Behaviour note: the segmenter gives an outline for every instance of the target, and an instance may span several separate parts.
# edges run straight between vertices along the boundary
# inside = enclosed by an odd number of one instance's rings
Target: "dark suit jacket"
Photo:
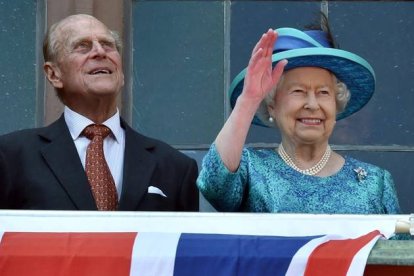
[[[74,210],[97,210],[89,184],[74,143],[71,137],[63,116],[48,127],[24,130],[0,136],[0,209]],[[122,121],[126,136],[122,192],[119,204],[119,210],[166,211],[197,211],[199,202],[198,197],[198,191],[195,184],[198,173],[197,165],[195,161],[164,143],[160,141],[146,137],[136,132]],[[154,186],[162,190],[167,197],[148,193],[148,186]]]

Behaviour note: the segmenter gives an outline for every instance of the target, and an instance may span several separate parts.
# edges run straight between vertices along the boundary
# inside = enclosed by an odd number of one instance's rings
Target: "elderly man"
[[[146,137],[136,132],[121,119],[117,107],[117,98],[124,84],[124,78],[119,50],[121,44],[116,34],[108,29],[102,22],[89,15],[72,15],[55,24],[49,29],[44,42],[44,70],[47,78],[54,88],[65,107],[63,115],[56,122],[46,127],[15,132],[0,137],[0,209],[84,210],[198,211],[198,191],[195,185],[198,171],[196,162],[163,142]]]

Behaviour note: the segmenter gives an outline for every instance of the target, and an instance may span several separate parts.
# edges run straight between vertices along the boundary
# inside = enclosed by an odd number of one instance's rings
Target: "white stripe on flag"
[[[4,232],[0,231],[0,243],[1,243]]]
[[[293,276],[304,275],[304,274],[309,256],[313,251],[314,249],[320,245],[333,239],[340,239],[340,237],[336,235],[326,235],[321,237],[310,240],[309,242],[299,249],[293,257],[286,272],[286,276]]]
[[[357,254],[355,254],[351,263],[348,270],[347,275],[351,276],[354,275],[358,275],[365,269],[368,257],[372,249],[377,241],[381,236],[381,234],[380,234],[374,238],[363,247],[361,248]]]
[[[181,234],[179,233],[155,233],[139,232],[134,243],[131,261],[131,267],[130,276],[173,276],[175,259],[178,242]]]

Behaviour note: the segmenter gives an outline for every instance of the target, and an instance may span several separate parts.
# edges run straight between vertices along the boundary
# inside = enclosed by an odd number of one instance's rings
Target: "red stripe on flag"
[[[368,243],[373,239],[379,235],[381,235],[379,231],[375,230],[363,236],[353,239],[335,240],[331,240],[318,246],[310,255],[306,266],[305,275],[311,276],[318,275],[346,275],[355,254]]]
[[[16,233],[9,233],[5,232],[3,236],[0,245],[0,275],[5,276],[14,276],[29,275],[34,276],[77,275],[97,275],[102,276],[111,275],[128,276],[130,272],[131,257],[133,245],[137,233]]]

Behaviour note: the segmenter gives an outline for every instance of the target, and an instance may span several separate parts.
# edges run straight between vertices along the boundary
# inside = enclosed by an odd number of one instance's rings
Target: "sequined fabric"
[[[110,134],[110,129],[103,125],[90,125],[82,132],[86,137],[91,140],[87,148],[85,169],[98,210],[116,210],[118,198],[114,181],[104,156],[103,143],[104,138]]]
[[[229,172],[222,162],[214,144],[213,144],[203,160],[202,168],[197,183],[201,192],[208,201],[219,211],[271,212],[284,213],[371,214],[392,214],[399,213],[400,209],[392,177],[389,172],[371,164],[365,163],[349,157],[345,157],[345,163],[342,169],[334,175],[327,177],[309,176],[300,173],[287,166],[276,152],[268,149],[259,150],[244,148],[239,169],[234,173]]]

